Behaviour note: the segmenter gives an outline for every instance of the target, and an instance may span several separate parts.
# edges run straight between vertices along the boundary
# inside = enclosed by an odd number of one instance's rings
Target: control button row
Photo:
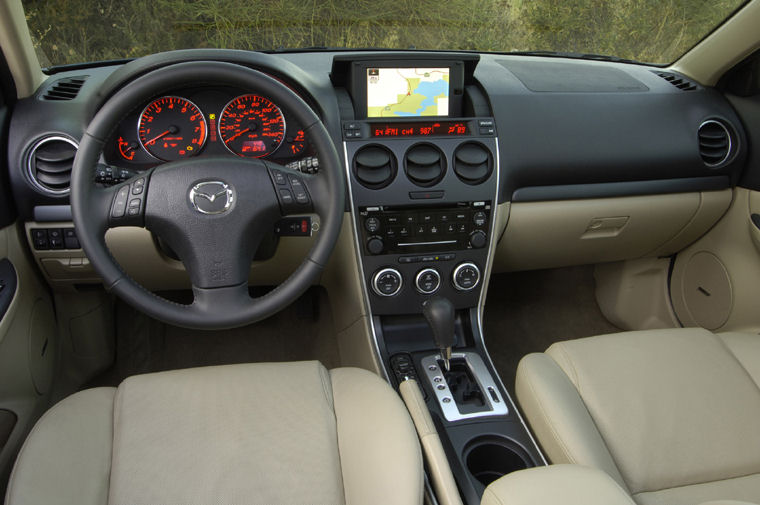
[[[404,264],[408,263],[412,263],[425,262],[426,263],[438,261],[448,261],[453,260],[457,257],[455,253],[444,253],[446,254],[432,255],[426,255],[404,256],[399,257],[398,262]]]
[[[80,249],[81,247],[74,228],[34,228],[30,230],[32,239],[34,250],[69,249]]]
[[[374,293],[382,297],[390,297],[399,293],[403,286],[403,276],[396,268],[387,267],[379,270],[374,274],[371,280],[371,287]],[[464,292],[471,291],[480,284],[480,270],[473,262],[465,262],[458,265],[452,273],[452,283],[457,290]],[[429,295],[434,293],[440,288],[442,279],[440,272],[436,268],[428,267],[417,272],[414,281],[415,288],[420,294]]]

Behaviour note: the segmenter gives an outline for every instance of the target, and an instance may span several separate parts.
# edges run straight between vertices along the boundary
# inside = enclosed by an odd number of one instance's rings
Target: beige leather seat
[[[130,377],[117,388],[100,388],[83,391],[61,401],[43,416],[29,436],[19,456],[9,486],[6,504],[106,505],[283,504],[422,504],[422,462],[417,435],[406,409],[396,393],[376,375],[357,369],[326,370],[319,362],[290,363],[234,365],[183,370]]]
[[[736,500],[760,504],[760,335],[735,333],[717,334],[701,329],[678,329],[621,333],[557,343],[544,353],[527,355],[520,363],[517,374],[517,393],[519,402],[547,457],[554,463],[575,463],[601,469],[613,478],[639,504],[695,505],[713,500]]]

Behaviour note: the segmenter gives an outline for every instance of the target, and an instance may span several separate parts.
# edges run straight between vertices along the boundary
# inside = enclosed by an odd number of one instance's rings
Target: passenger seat
[[[735,500],[760,504],[760,335],[733,333],[715,334],[703,329],[690,328],[619,333],[555,343],[546,352],[526,355],[518,367],[516,385],[519,402],[548,459],[555,464],[570,463],[602,470],[639,505],[696,505],[715,500]],[[519,471],[513,478],[522,478]]]

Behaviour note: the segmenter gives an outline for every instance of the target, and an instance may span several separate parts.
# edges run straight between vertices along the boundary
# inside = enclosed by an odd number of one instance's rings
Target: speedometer
[[[172,161],[198,154],[205,144],[207,132],[207,127],[205,118],[197,106],[188,100],[180,97],[172,96],[166,96],[157,99],[150,103],[141,114],[138,125],[138,137],[142,145],[152,156],[165,161]]]
[[[269,100],[260,96],[251,94],[237,97],[224,107],[219,122],[219,133],[224,144],[231,152],[244,157],[262,157],[274,152],[282,143],[285,132],[285,120],[279,108]]]

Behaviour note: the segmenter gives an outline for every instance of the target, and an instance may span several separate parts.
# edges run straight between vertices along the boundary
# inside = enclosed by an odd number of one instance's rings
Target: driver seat
[[[328,371],[317,361],[305,362],[244,364],[179,370],[129,377],[116,388],[95,388],[76,393],[55,405],[38,421],[21,450],[9,484],[6,504],[112,505],[275,504],[422,504],[422,460],[417,435],[405,406],[391,387],[376,375],[361,369],[341,368]]]

